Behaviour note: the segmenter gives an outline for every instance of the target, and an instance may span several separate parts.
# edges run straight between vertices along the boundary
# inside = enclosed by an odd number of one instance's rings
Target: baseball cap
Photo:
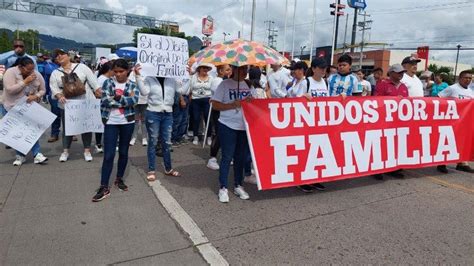
[[[388,69],[388,73],[393,72],[399,73],[403,72],[407,72],[406,71],[402,66],[403,65],[397,64],[395,64],[389,67],[391,68]]]
[[[55,48],[53,52],[51,58],[54,59],[59,55],[62,54],[66,54],[68,53],[64,50],[60,48]]]
[[[311,61],[311,68],[324,68],[324,70],[327,66],[327,62],[323,59],[325,58],[317,58]]]
[[[412,56],[407,56],[409,57],[405,57],[402,62],[402,66],[404,64],[410,64],[417,63],[421,62],[421,60],[417,58]]]

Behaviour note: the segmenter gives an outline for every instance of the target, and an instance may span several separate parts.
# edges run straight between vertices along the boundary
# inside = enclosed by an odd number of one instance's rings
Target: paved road
[[[178,148],[172,154],[174,165],[184,175],[178,178],[159,176],[160,182],[192,220],[210,244],[231,264],[255,264],[259,265],[282,264],[447,264],[473,265],[474,261],[474,175],[455,171],[451,165],[449,175],[441,175],[432,168],[405,171],[408,177],[403,180],[388,178],[380,182],[367,177],[327,184],[327,191],[305,194],[293,188],[259,192],[254,186],[246,185],[251,198],[248,202],[232,196],[229,204],[220,204],[217,199],[217,172],[205,168],[208,151],[189,144]],[[74,143],[72,159],[66,163],[59,163],[60,143],[44,144],[43,152],[51,158],[47,166],[32,165],[31,160],[20,168],[11,167],[13,152],[0,148],[0,265],[33,264],[142,264],[193,265],[206,264],[206,256],[198,252],[199,248],[182,225],[178,216],[168,213],[169,208],[164,208],[156,189],[146,182],[143,175],[146,165],[145,148],[137,145],[131,148],[131,164],[127,172],[127,181],[131,191],[122,193],[114,189],[111,197],[98,204],[90,201],[99,182],[101,156],[97,155],[92,163],[84,163],[80,151],[80,143]]]

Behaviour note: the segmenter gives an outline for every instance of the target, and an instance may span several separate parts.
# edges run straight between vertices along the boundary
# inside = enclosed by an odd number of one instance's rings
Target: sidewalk
[[[0,265],[39,264],[49,265],[80,264],[192,264],[206,264],[185,234],[181,232],[157,200],[153,192],[136,167],[129,164],[126,174],[126,182],[130,190],[124,193],[112,187],[110,197],[99,203],[92,203],[91,199],[99,184],[102,155],[94,154],[94,161],[89,163],[84,161],[82,155],[82,141],[74,142],[69,161],[61,164],[58,160],[61,150],[61,141],[52,144],[46,143],[44,136],[42,142],[42,151],[49,159],[48,165],[34,165],[30,154],[26,164],[20,167],[13,167],[14,151],[5,149],[3,143],[0,147]]]

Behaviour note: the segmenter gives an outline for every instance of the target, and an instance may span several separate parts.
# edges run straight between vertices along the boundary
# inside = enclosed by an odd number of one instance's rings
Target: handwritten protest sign
[[[64,106],[65,110],[65,132],[66,136],[70,136],[82,134],[82,133],[95,132],[101,133],[104,132],[104,126],[102,122],[100,108],[100,99],[87,99],[83,100],[68,100]]]
[[[28,153],[41,136],[52,123],[56,119],[56,115],[55,115],[35,102],[27,103],[25,97],[18,102],[0,121],[0,142],[5,144],[24,154]]]
[[[137,59],[139,64],[151,64],[154,68],[154,73],[144,73],[144,75],[175,78],[178,77],[182,77],[187,75],[186,67],[189,59],[187,40],[174,37],[146,34],[138,34],[137,39],[138,57]]]

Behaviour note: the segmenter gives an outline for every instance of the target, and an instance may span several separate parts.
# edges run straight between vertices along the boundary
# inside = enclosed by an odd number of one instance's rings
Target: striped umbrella
[[[220,43],[214,45],[197,52],[189,59],[190,65],[197,61],[197,64],[204,63],[210,63],[217,66],[227,64],[238,67],[247,65],[262,66],[273,64],[278,64],[285,65],[290,64],[288,60],[274,49],[255,41],[248,41],[240,39],[228,41]]]

